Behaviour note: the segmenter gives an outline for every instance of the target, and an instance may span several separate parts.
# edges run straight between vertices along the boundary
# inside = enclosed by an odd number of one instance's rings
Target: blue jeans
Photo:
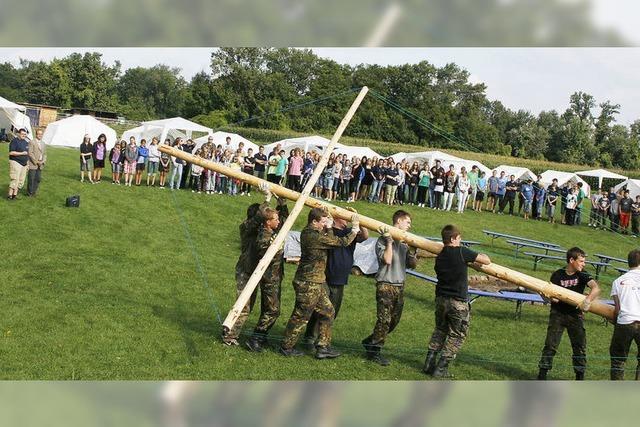
[[[372,183],[372,188],[368,199],[370,203],[371,202],[376,202],[379,200],[379,196],[381,189],[382,191],[383,181],[381,180],[374,180]]]
[[[176,189],[179,189],[180,184],[182,177],[183,168],[184,164],[175,164],[173,169],[172,170],[169,182],[169,188],[172,189],[174,188],[174,179],[177,174],[177,182],[175,186]]]

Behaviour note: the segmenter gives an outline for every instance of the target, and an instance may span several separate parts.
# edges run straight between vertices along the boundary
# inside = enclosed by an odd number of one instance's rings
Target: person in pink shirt
[[[287,183],[287,188],[296,191],[301,191],[301,179],[303,163],[304,160],[301,154],[301,150],[299,148],[295,148],[292,152],[289,162],[288,176]]]

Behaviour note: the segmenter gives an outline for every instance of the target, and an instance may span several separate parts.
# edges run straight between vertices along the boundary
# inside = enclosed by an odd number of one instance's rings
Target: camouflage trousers
[[[538,365],[540,369],[550,370],[552,367],[553,360],[565,329],[567,330],[571,344],[573,352],[572,358],[574,371],[583,373],[586,369],[586,333],[583,322],[583,316],[572,314],[564,314],[551,308],[546,338],[540,361]]]
[[[335,313],[334,308],[328,297],[328,285],[309,282],[302,282],[294,281],[293,284],[296,296],[294,309],[290,319],[285,329],[282,347],[286,349],[290,349],[294,347],[300,335],[305,328],[313,313],[317,313],[318,319],[319,336],[316,345],[319,347],[326,347],[330,345],[331,339],[331,329]]]
[[[328,285],[329,294],[329,298],[334,308],[335,313],[334,320],[336,319],[340,310],[343,298],[344,291],[345,285]],[[308,323],[306,328],[305,335],[305,339],[315,340],[319,334],[319,330],[318,315],[314,313]]]
[[[616,324],[614,330],[610,346],[611,370],[610,372],[611,380],[623,380],[625,365],[632,342],[634,341],[638,347],[638,362],[637,373],[640,369],[640,322],[636,322],[629,324]]]
[[[470,320],[470,307],[468,301],[461,301],[451,297],[437,296],[435,302],[435,328],[432,334],[428,348],[430,351],[441,352],[441,357],[451,360],[454,359],[461,348],[467,336]]]
[[[224,339],[238,339],[243,326],[252,310],[257,296],[257,288],[252,294],[249,301],[242,310],[236,322],[229,332],[225,335]],[[236,287],[237,291],[236,295],[239,296],[244,289],[252,273],[240,272],[236,272]]]
[[[260,336],[264,337],[274,325],[280,314],[281,286],[281,282],[271,283],[262,281],[260,284],[261,302],[261,310],[257,325],[254,330],[254,334]]]
[[[362,341],[366,348],[374,350],[379,349],[383,346],[387,335],[395,329],[399,322],[402,314],[404,302],[404,286],[395,286],[387,283],[377,282],[376,295],[377,309],[376,322],[372,334]]]

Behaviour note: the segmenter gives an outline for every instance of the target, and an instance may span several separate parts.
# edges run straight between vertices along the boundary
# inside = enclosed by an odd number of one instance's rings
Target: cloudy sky
[[[621,105],[621,112],[617,122],[627,125],[640,118],[640,86],[638,78],[640,67],[640,48],[319,48],[313,50],[317,55],[333,59],[340,63],[355,65],[363,63],[384,65],[414,63],[426,60],[438,66],[453,62],[471,72],[473,82],[482,82],[486,84],[488,97],[502,102],[511,109],[524,109],[536,114],[541,111],[554,109],[561,112],[567,108],[569,96],[579,90],[592,94],[598,103],[608,100]],[[9,61],[18,65],[19,58],[49,60],[55,57],[62,57],[72,52],[97,51],[103,53],[104,62],[111,63],[119,59],[124,69],[137,66],[147,67],[160,63],[181,68],[183,76],[189,80],[198,71],[209,71],[211,48],[107,48],[85,49],[55,48],[0,48],[0,62]]]

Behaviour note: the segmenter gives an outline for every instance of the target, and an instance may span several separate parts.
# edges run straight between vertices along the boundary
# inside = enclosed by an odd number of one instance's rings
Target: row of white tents
[[[243,142],[245,149],[252,148],[255,153],[259,149],[256,144],[237,134],[222,132],[213,132],[212,129],[179,117],[167,119],[142,122],[140,126],[125,131],[119,139],[115,131],[92,116],[84,115],[76,115],[48,124],[43,138],[46,144],[67,147],[79,147],[85,134],[89,135],[92,141],[96,140],[101,133],[107,136],[107,149],[111,148],[120,139],[128,140],[132,136],[139,140],[144,138],[148,141],[155,136],[162,142],[167,138],[193,138],[198,147],[207,142],[209,138],[213,138],[213,144],[225,146],[227,137],[231,137],[231,148],[237,148],[239,142]],[[463,166],[469,171],[475,165],[489,176],[494,169],[499,175],[503,170],[507,176],[515,175],[516,179],[530,179],[534,181],[538,178],[532,171],[526,168],[506,165],[501,165],[492,170],[479,162],[461,158],[436,150],[409,153],[401,152],[390,156],[397,162],[405,159],[411,164],[418,162],[421,166],[425,163],[432,167],[438,159],[446,170],[452,165],[458,170]],[[604,179],[621,181],[615,189],[628,187],[632,196],[640,195],[640,180],[629,180],[624,176],[600,169],[572,173],[552,170],[547,170],[541,174],[543,182],[550,183],[555,178],[560,186],[582,182],[584,191],[589,195],[590,187],[582,177],[594,178],[601,188]],[[315,135],[310,136],[286,139],[266,145],[265,150],[268,154],[278,143],[288,155],[295,147],[307,151],[323,152],[329,143],[329,139]],[[24,114],[25,108],[0,97],[0,130],[4,126],[12,126],[16,128],[27,127],[31,136],[31,128],[28,117]],[[347,146],[339,143],[333,152],[351,157],[383,157],[368,147]],[[194,138],[195,134],[202,135]]]

